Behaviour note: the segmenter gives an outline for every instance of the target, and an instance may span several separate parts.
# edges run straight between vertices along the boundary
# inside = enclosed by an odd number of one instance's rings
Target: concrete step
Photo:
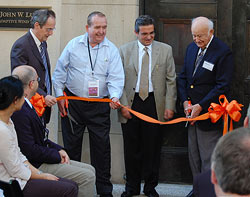
[[[159,184],[156,188],[157,192],[159,193],[160,197],[185,197],[192,189],[192,185],[171,184],[170,184]],[[123,191],[124,191],[125,185],[121,184],[114,184],[113,187],[113,196],[116,197],[120,197]],[[136,197],[145,197],[145,194],[144,196],[142,190],[140,195]],[[142,189],[143,187],[143,183],[141,187]]]

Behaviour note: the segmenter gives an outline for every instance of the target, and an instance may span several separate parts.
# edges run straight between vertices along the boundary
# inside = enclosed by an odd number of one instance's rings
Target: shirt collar
[[[30,107],[30,108],[34,108],[33,107],[30,101],[25,97],[26,98],[24,98],[27,103]]]
[[[144,46],[138,39],[138,43],[139,51],[143,51],[145,47],[147,47],[149,51],[152,51],[152,42],[149,46]]]
[[[88,37],[88,33],[86,32],[83,36],[79,41],[79,42],[84,44],[87,48],[88,45],[88,39],[87,41]],[[101,48],[103,46],[109,46],[108,43],[106,36],[105,36],[104,40],[99,44],[99,48]]]
[[[30,32],[38,48],[39,48],[41,44],[40,40],[36,37],[31,28],[30,31]]]

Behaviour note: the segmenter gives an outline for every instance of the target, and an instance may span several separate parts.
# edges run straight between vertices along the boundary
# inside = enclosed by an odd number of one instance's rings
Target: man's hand
[[[114,97],[111,99],[113,101],[110,103],[110,107],[113,109],[116,109],[120,107],[120,103],[118,98]]]
[[[164,119],[167,120],[171,119],[171,117],[172,119],[174,115],[174,111],[169,109],[165,109],[164,115]]]
[[[191,118],[195,118],[195,117],[199,116],[200,112],[202,111],[202,107],[198,104],[194,104],[196,105],[193,105],[189,107],[187,107],[187,110],[191,110]],[[197,121],[191,121],[191,125],[195,125],[193,124]]]
[[[62,149],[59,151],[59,153],[61,157],[61,163],[64,164],[64,163],[69,164],[70,163],[70,159],[67,153]]]
[[[50,95],[46,95],[48,96],[45,96],[45,104],[49,107],[50,107],[57,103],[57,102],[56,98]]]
[[[132,117],[132,116],[128,110],[124,108],[121,108],[121,113],[123,117],[127,119],[131,119]],[[125,106],[130,109],[132,108],[129,106]]]
[[[61,111],[62,116],[66,116],[67,112],[66,114],[65,104],[65,100],[60,100],[57,102],[60,113]]]

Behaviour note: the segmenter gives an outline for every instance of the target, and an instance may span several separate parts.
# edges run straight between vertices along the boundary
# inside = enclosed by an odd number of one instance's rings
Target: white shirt
[[[124,85],[124,72],[122,63],[120,55],[118,50],[116,46],[105,37],[103,41],[99,44],[94,47],[89,46],[90,48],[90,52],[93,65],[93,71],[92,69],[89,56],[87,38],[88,40],[88,35],[86,32],[85,34],[77,37],[71,40],[64,49],[62,53],[57,62],[55,70],[52,79],[56,96],[57,97],[63,95],[63,91],[65,86],[75,95],[81,97],[88,97],[88,82],[95,80],[99,80],[99,97],[102,98],[106,96],[112,97],[120,98],[122,94]]]
[[[145,46],[141,44],[139,40],[138,41],[139,53],[139,57],[138,74],[138,78],[135,91],[136,92],[138,93],[139,92],[139,88],[141,72],[142,59],[144,54],[145,54],[145,49],[144,51]],[[148,46],[147,45],[149,57],[149,77],[148,75],[149,83],[149,92],[153,92],[153,87],[151,77],[152,57],[152,44]]]
[[[12,179],[14,179],[18,181],[21,188],[22,189],[24,188],[31,175],[31,171],[28,166],[27,166],[23,163],[28,159],[22,154],[18,145],[17,137],[13,122],[10,120],[8,124],[7,124],[2,121],[0,121],[0,179],[4,181],[8,182]]]
[[[205,48],[203,55],[204,56],[212,40],[214,36],[213,34],[209,42]],[[198,52],[197,58],[199,54],[200,54],[201,50],[201,49],[201,47]]]
[[[40,52],[41,52],[40,49],[41,42],[40,41],[35,35],[32,30],[31,28],[30,31],[30,32],[36,44],[39,51]]]

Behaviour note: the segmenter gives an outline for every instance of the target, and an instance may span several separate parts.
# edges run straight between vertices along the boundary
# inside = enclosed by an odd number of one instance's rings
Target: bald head
[[[22,65],[17,67],[12,71],[12,75],[18,76],[18,78],[22,81],[24,88],[28,85],[30,81],[35,80],[37,79],[37,75],[36,71],[33,67],[26,65]]]

